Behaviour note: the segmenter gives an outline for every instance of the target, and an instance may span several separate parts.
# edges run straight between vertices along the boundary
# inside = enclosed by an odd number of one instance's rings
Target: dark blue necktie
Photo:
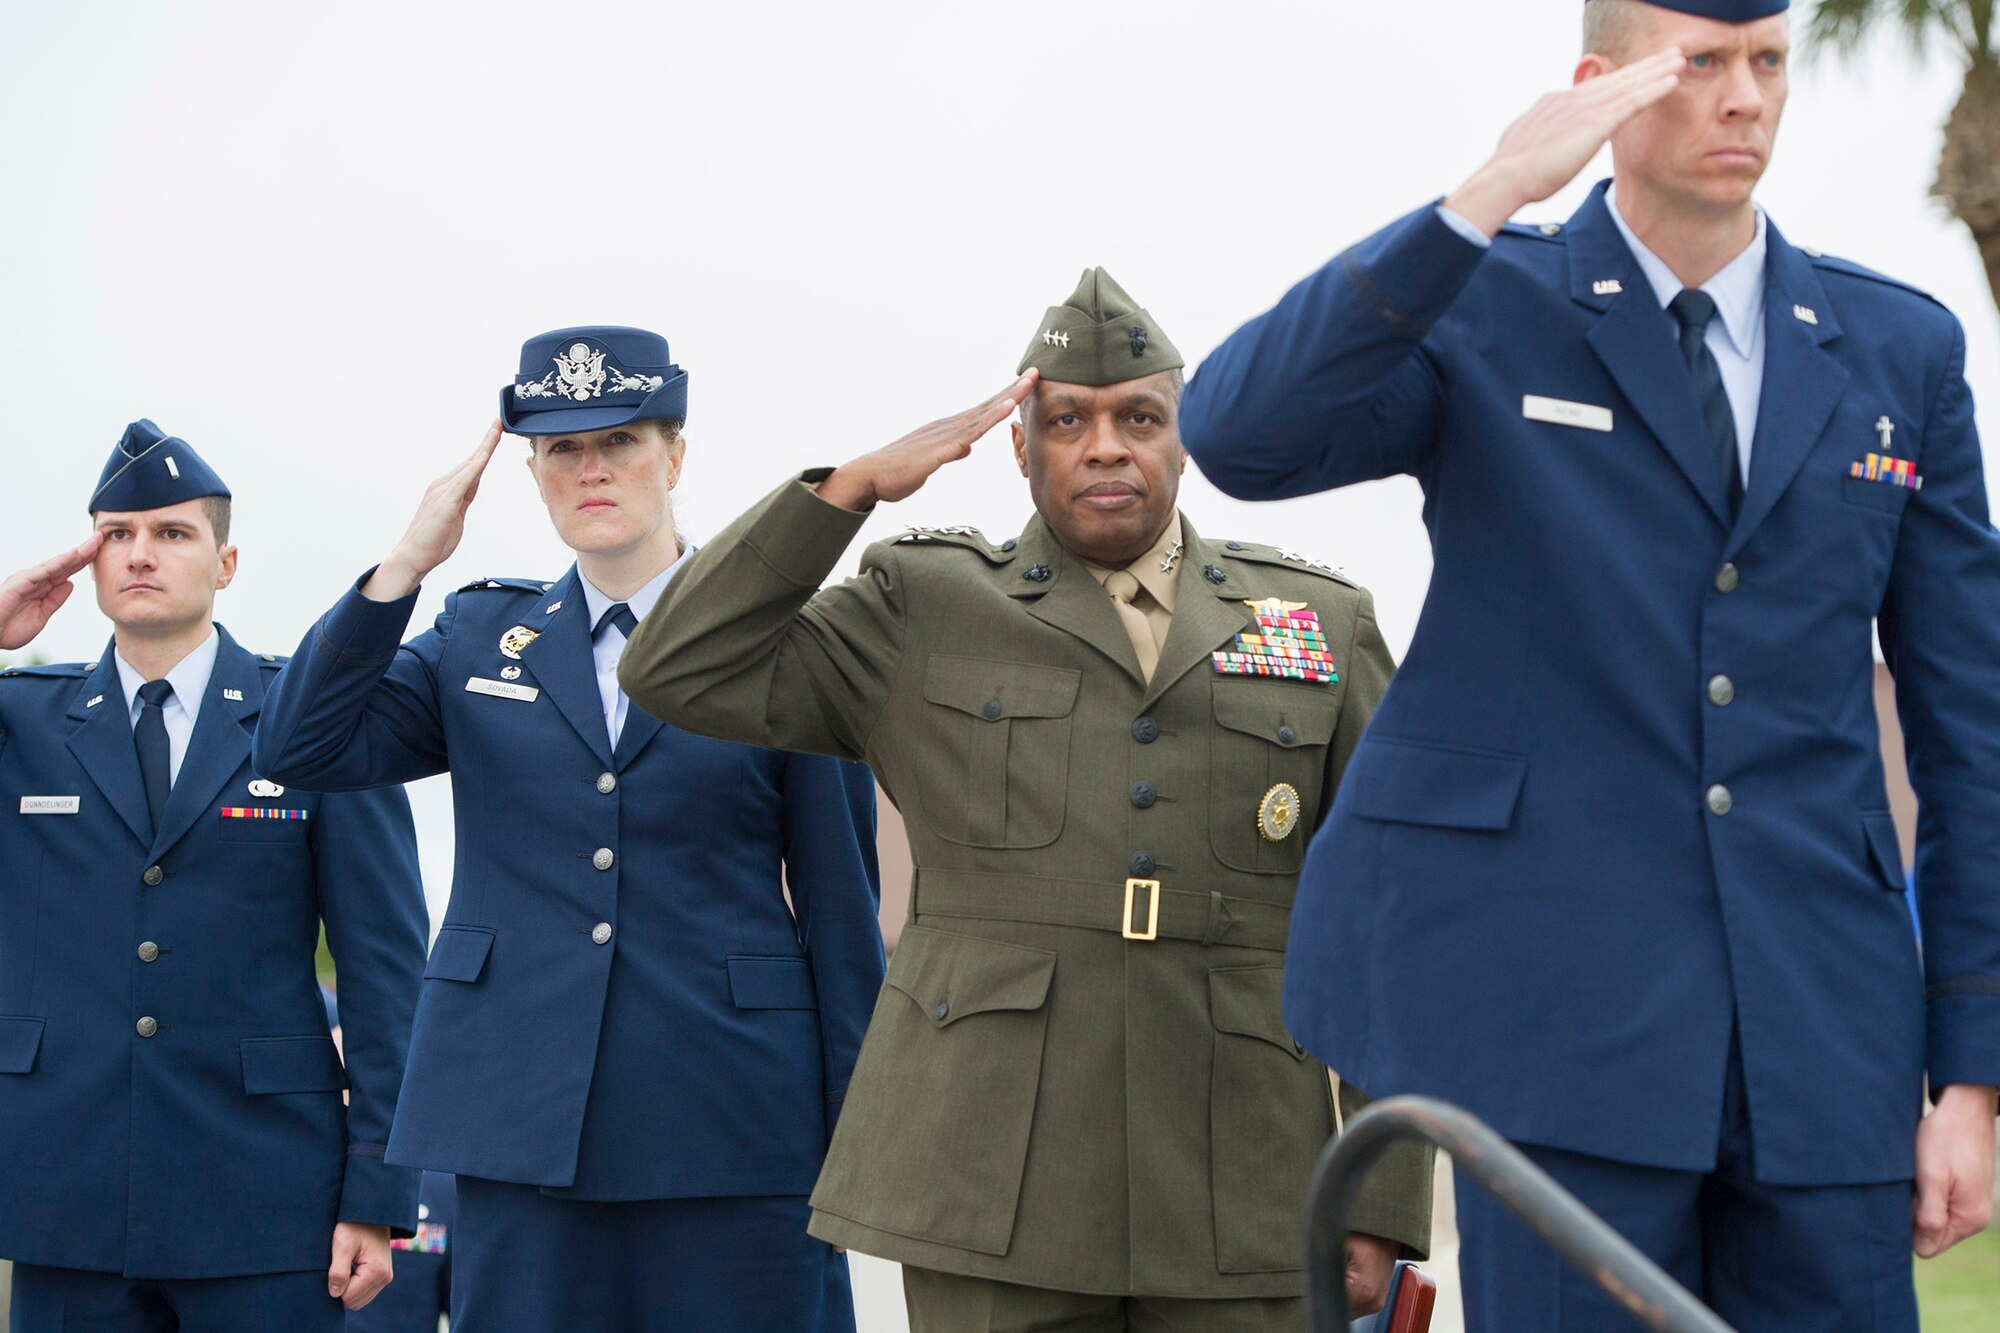
[[[637,619],[626,603],[617,603],[607,608],[599,618],[593,629],[593,641],[601,637],[607,626],[616,626],[629,641],[637,626]]]
[[[172,783],[171,751],[162,711],[164,703],[173,696],[172,686],[165,679],[143,683],[137,691],[143,707],[133,730],[141,773],[155,832],[159,828]]]
[[[1743,493],[1734,413],[1717,363],[1706,343],[1705,333],[1718,311],[1713,297],[1697,289],[1683,289],[1668,306],[1680,326],[1679,343],[1691,374],[1714,447],[1717,465],[1728,497],[1729,511],[1733,519],[1740,509]]]

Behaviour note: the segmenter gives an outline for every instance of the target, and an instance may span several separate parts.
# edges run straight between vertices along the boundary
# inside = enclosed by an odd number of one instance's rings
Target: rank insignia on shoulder
[[[898,542],[917,542],[928,541],[939,535],[962,536],[976,535],[977,531],[974,527],[963,525],[933,526],[919,526],[913,525],[897,538]]]
[[[1304,604],[1269,598],[1245,602],[1255,613],[1255,629],[1239,632],[1228,646],[1211,654],[1216,673],[1265,676],[1319,683],[1338,683],[1339,675],[1316,614]]]
[[[518,659],[521,652],[540,636],[540,632],[527,629],[525,626],[517,625],[507,630],[501,637],[498,646],[502,655],[511,659]]]
[[[1332,574],[1340,575],[1342,571],[1337,567],[1304,554],[1288,549],[1281,548],[1278,553],[1281,558]]]
[[[1301,809],[1300,794],[1291,784],[1281,782],[1270,788],[1261,799],[1257,811],[1257,824],[1260,837],[1265,841],[1273,843],[1281,842],[1291,835],[1298,825]]]

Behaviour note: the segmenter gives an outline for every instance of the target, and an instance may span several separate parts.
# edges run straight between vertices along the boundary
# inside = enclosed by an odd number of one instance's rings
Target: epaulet
[[[1828,255],[1813,247],[1798,247],[1800,252],[1819,270],[1864,280],[1905,291],[1934,304],[1943,305],[1935,297],[1925,290],[1840,257]]]
[[[1362,586],[1342,569],[1293,550],[1256,544],[1229,541],[1222,543],[1226,557],[1264,564],[1275,565],[1327,578],[1357,589]]]
[[[265,653],[256,655],[257,663],[260,669],[272,672],[280,671],[290,660],[288,655],[281,655]]]
[[[913,526],[889,540],[894,545],[956,547],[975,551],[994,564],[1002,564],[1011,560],[1018,544],[1016,539],[1010,538],[996,544],[988,539],[974,527],[959,525],[937,527]]]
[[[553,588],[553,583],[534,580],[507,578],[498,579],[480,578],[461,586],[457,591],[461,593],[484,590],[506,590],[529,593],[537,596]]]
[[[1561,223],[1549,222],[1537,224],[1516,223],[1510,222],[1503,225],[1499,235],[1548,243],[1562,243],[1565,229]]]
[[[62,663],[33,665],[27,664],[12,666],[0,671],[0,678],[22,677],[79,679],[88,676],[99,664]]]

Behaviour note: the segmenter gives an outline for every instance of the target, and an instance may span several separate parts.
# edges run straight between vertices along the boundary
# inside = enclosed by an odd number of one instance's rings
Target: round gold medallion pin
[[[1281,842],[1293,833],[1299,821],[1301,806],[1299,793],[1291,784],[1281,782],[1270,788],[1264,795],[1258,806],[1257,823],[1259,834],[1266,841],[1274,843]]]

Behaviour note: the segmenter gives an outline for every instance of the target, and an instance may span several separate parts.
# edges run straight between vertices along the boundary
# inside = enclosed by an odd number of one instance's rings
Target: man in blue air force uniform
[[[389,1160],[459,1175],[452,1318],[457,1330],[852,1329],[846,1260],[806,1233],[807,1205],[882,976],[872,781],[862,766],[701,738],[667,726],[628,702],[615,677],[623,640],[659,598],[684,553],[669,503],[683,463],[686,378],[657,334],[595,326],[543,334],[524,345],[519,379],[501,392],[504,427],[532,440],[527,465],[576,566],[556,582],[478,579],[451,595],[433,628],[400,645],[420,581],[450,555],[503,424],[496,421],[471,458],[431,487],[400,544],[316,625],[274,688],[256,750],[276,778],[344,789],[450,772],[457,820],[456,878],[445,923],[430,955]]]
[[[88,565],[115,637],[96,663],[12,669],[0,677],[0,1253],[16,1261],[11,1322],[17,1333],[72,1329],[260,1333],[336,1330],[391,1277],[390,1235],[416,1227],[417,1172],[383,1162],[423,958],[425,920],[411,815],[400,788],[328,797],[275,785],[251,763],[251,730],[280,662],[248,653],[212,620],[215,595],[233,579],[238,553],[228,542],[230,492],[191,447],[142,420],[129,427],[89,501],[96,531],[80,547],[0,584],[0,648],[24,647],[70,595],[69,577]],[[339,969],[348,1021],[346,1074],[324,1023],[313,963],[321,922]]]
[[[1590,0],[1576,87],[1538,103],[1464,187],[1351,248],[1222,345],[1189,386],[1183,436],[1203,471],[1233,495],[1277,498],[1406,472],[1420,480],[1437,564],[1421,624],[1306,863],[1293,920],[1286,1016],[1314,1053],[1375,1094],[1438,1093],[1486,1117],[1742,1329],[1914,1329],[1909,1241],[1931,1255],[1984,1225],[1989,1211],[2000,1017],[2000,567],[1956,320],[1919,291],[1788,242],[1752,202],[1786,98],[1785,0]],[[1466,1192],[1463,1263],[1473,1328],[1516,1330],[1632,1326],[1479,1191]],[[1913,941],[1871,709],[1871,621],[1894,674],[1920,808],[1917,873],[1925,949]],[[1503,226],[1515,209],[1556,192],[1609,140],[1616,174],[1565,225]]]

